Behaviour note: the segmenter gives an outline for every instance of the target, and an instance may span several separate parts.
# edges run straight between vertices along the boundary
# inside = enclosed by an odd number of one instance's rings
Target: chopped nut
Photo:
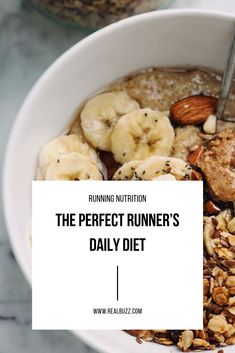
[[[213,291],[215,286],[215,282],[214,278],[210,278],[210,293],[212,294]]]
[[[195,166],[197,165],[197,161],[200,157],[204,149],[204,147],[200,146],[199,147],[188,155],[187,160],[190,163]]]
[[[214,230],[216,231],[213,233],[213,238],[220,238],[221,234],[220,230],[216,229],[218,230]]]
[[[228,223],[231,219],[231,214],[230,210],[226,210],[222,212],[215,218],[217,218],[218,224],[217,228],[223,231],[227,231],[227,225]]]
[[[229,322],[234,322],[235,318],[235,315],[230,312],[229,310],[225,309],[224,311],[223,309],[223,314],[226,318],[228,321]]]
[[[221,231],[221,235],[225,238],[228,238],[231,234],[229,232],[225,231]]]
[[[214,214],[218,214],[220,212],[220,208],[219,208],[211,201],[209,201],[204,204],[204,209],[207,213],[212,215]]]
[[[212,313],[216,314],[216,315],[220,314],[223,310],[223,307],[220,306],[216,304],[212,304],[210,308]]]
[[[229,291],[231,295],[235,295],[235,286],[233,286],[229,288]]]
[[[203,347],[207,348],[210,347],[210,344],[206,341],[202,339],[198,338],[195,338],[193,341],[193,346],[196,347]]]
[[[235,235],[229,235],[228,238],[229,243],[231,246],[235,246]]]
[[[226,329],[227,322],[224,316],[222,315],[215,315],[210,319],[208,323],[208,327],[211,331],[219,333],[224,333]]]
[[[226,343],[227,345],[231,345],[235,344],[235,336],[233,337],[229,337],[231,338],[226,339]]]
[[[174,148],[173,155],[174,157],[183,159],[187,159],[188,154],[198,148],[198,146],[202,145],[204,139],[200,135],[200,131],[199,127],[186,125],[187,126],[181,127],[177,127],[175,130],[175,138],[173,148]]]
[[[213,291],[212,296],[215,303],[221,306],[222,306],[226,305],[228,301],[229,293],[228,289],[225,287],[216,287]]]
[[[207,217],[204,217],[205,224],[204,225],[204,241],[206,249],[209,255],[213,255],[214,251],[212,243],[212,238],[214,231],[214,227],[211,218]]]
[[[203,129],[206,134],[214,134],[216,131],[216,122],[217,120],[215,115],[213,114],[211,114],[207,119],[203,125]]]
[[[195,334],[197,336],[198,335],[201,339],[205,340],[207,337],[207,336],[204,330],[199,330],[197,335]]]
[[[196,144],[189,147],[189,152],[192,152],[196,150],[199,146]]]
[[[154,336],[153,339],[154,342],[160,344],[162,344],[168,346],[172,345],[174,343],[171,339],[170,341],[167,337],[160,337]]]
[[[226,286],[231,287],[235,286],[235,276],[228,276],[227,280],[226,281]]]
[[[220,240],[221,245],[226,248],[230,248],[230,247],[229,243],[222,238]]]
[[[182,334],[179,341],[178,346],[183,352],[186,352],[191,345],[192,345],[194,336],[192,331],[188,330],[184,330]]]
[[[228,222],[228,226],[227,226],[229,231],[232,233],[235,233],[235,217],[234,217]]]
[[[219,344],[220,342],[220,344],[225,342],[225,337],[221,334],[214,333],[216,334],[214,334],[214,338]]]
[[[203,295],[206,296],[208,294],[210,286],[209,281],[208,279],[204,278],[203,281]]]
[[[231,260],[235,257],[234,256],[233,252],[228,249],[224,248],[220,248],[222,249],[217,249],[215,250],[219,258],[224,259]]]
[[[233,315],[235,315],[235,306],[230,308],[227,310]]]
[[[235,327],[233,325],[229,324],[226,326],[226,331],[224,335],[225,335],[226,338],[229,338],[235,334]]]
[[[227,260],[223,262],[223,265],[227,267],[228,269],[229,267],[230,272],[232,272],[234,274],[232,271],[232,269],[235,269],[235,260]]]
[[[201,173],[195,170],[192,170],[191,175],[191,179],[196,181],[199,180],[203,180],[203,177]]]

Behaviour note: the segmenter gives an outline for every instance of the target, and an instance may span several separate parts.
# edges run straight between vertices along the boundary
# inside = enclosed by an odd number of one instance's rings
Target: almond
[[[215,114],[217,102],[217,98],[210,96],[206,96],[198,95],[196,96],[191,96],[178,101],[171,106],[170,111],[172,120],[179,124],[184,125],[192,124],[196,125],[206,121],[209,116]]]
[[[220,212],[220,208],[219,208],[211,201],[207,201],[204,205],[204,210],[209,214],[218,214]]]
[[[191,179],[195,181],[202,180],[203,180],[203,177],[201,173],[195,170],[192,170],[191,177]]]

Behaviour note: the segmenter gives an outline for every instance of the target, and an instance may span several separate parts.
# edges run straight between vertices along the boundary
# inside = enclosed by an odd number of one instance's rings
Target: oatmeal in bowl
[[[211,349],[215,352],[222,350],[226,353],[234,352],[233,312],[234,282],[233,238],[234,234],[233,179],[233,155],[234,123],[216,122],[215,111],[221,80],[219,72],[223,72],[225,61],[234,27],[234,15],[192,10],[169,10],[141,15],[122,21],[98,31],[77,44],[60,57],[42,76],[28,95],[18,115],[8,142],[3,179],[3,201],[7,226],[14,253],[27,279],[31,284],[31,250],[28,237],[28,225],[31,218],[31,182],[36,178],[40,180],[131,180],[135,182],[147,180],[157,181],[174,180],[186,182],[190,180],[203,180],[205,188],[204,195],[204,256],[204,331],[193,331],[189,326],[183,331],[163,331],[158,326],[148,331],[133,327],[131,331],[104,330],[88,331],[74,331],[75,335],[81,338],[96,349],[108,353],[163,353]],[[234,88],[233,86],[226,114],[234,117]],[[209,71],[201,68],[214,68]]]
[[[204,330],[199,330],[134,330],[126,330],[127,333],[136,337],[137,342],[148,341],[167,346],[175,345],[183,352],[203,350],[212,350],[218,347],[235,344],[235,216],[234,212],[235,194],[235,124],[216,120],[215,114],[221,80],[221,75],[212,71],[203,69],[180,70],[153,69],[140,72],[120,80],[93,97],[86,102],[64,136],[59,136],[44,146],[40,153],[37,170],[38,180],[114,180],[153,181],[176,180],[180,181],[195,180],[204,180],[204,263],[203,278],[204,298],[203,302],[204,318]],[[230,117],[235,116],[235,100],[233,100],[234,83],[232,89],[231,97],[225,116]]]

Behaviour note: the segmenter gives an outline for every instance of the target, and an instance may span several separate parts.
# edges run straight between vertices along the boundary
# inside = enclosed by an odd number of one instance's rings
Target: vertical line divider
[[[117,264],[116,270],[117,284],[116,290],[117,288],[116,296],[117,302],[119,299],[119,267]]]

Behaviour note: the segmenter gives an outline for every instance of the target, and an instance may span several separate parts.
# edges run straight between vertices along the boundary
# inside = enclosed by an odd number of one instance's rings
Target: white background
[[[161,329],[183,329],[187,327],[194,329],[202,329],[202,182],[196,182],[122,182],[99,182],[95,181],[81,182],[59,181],[39,182],[35,181],[33,187],[33,329],[133,329],[137,327],[144,329],[156,328]],[[68,227],[57,227],[56,213],[179,213],[179,227]],[[146,237],[144,252],[89,252],[89,237],[138,237]],[[147,194],[147,203],[88,203],[88,194],[97,194],[104,195],[113,193],[126,195]],[[93,307],[113,307],[118,308],[143,307],[143,315],[93,315]],[[116,300],[116,265],[119,265],[119,301]]]

